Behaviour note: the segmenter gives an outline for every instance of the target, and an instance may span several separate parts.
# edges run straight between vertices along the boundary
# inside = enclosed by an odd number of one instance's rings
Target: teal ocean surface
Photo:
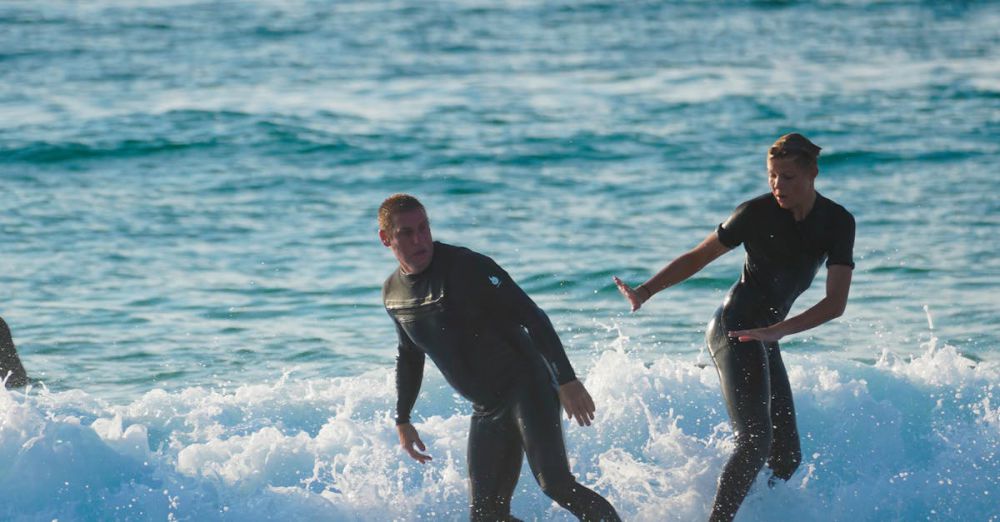
[[[734,444],[714,369],[703,345],[704,326],[739,273],[743,252],[733,252],[631,315],[610,276],[638,283],[711,232],[740,202],[767,191],[764,152],[784,132],[801,131],[823,147],[817,189],[853,212],[858,224],[850,305],[843,318],[783,341],[806,459],[791,481],[773,490],[755,485],[737,520],[1000,520],[1000,197],[1000,4],[993,2],[871,2],[339,1],[42,1],[0,3],[0,315],[9,323],[33,387],[0,393],[0,520],[465,520],[468,510],[464,443],[470,408],[429,368],[414,417],[436,463],[420,468],[397,449],[392,421],[395,332],[381,305],[380,286],[396,263],[376,237],[375,210],[393,192],[412,192],[427,204],[436,239],[473,248],[498,260],[550,316],[599,407],[596,427],[565,426],[574,472],[609,498],[628,521],[706,519],[719,473]],[[526,465],[512,507],[525,520],[570,520],[536,486]],[[802,311],[823,296],[823,270],[792,311]]]

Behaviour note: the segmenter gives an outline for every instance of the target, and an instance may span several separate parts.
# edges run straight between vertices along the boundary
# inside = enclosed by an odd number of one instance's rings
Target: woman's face
[[[814,190],[814,181],[817,173],[812,169],[797,164],[794,159],[785,157],[786,158],[769,158],[767,163],[769,184],[771,191],[781,208],[791,210],[803,207],[812,201]]]

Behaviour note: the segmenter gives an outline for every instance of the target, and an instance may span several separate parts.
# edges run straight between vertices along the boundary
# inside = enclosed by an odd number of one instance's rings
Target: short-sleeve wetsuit
[[[736,435],[736,449],[722,472],[711,520],[732,520],[761,467],[766,463],[776,477],[787,480],[800,464],[801,452],[790,386],[777,343],[741,342],[728,336],[729,331],[766,327],[784,320],[796,298],[809,287],[821,265],[845,265],[853,268],[854,218],[845,208],[817,193],[813,208],[802,221],[795,221],[790,211],[781,208],[769,192],[743,203],[717,229],[718,240],[729,249],[744,244],[746,256],[741,278],[731,289],[706,330],[706,340],[719,373],[724,398]]]
[[[468,462],[472,496],[471,516],[472,520],[507,520],[511,499],[525,453],[534,475],[546,494],[583,520],[619,520],[607,500],[576,482],[569,469],[562,436],[555,382],[561,385],[576,379],[563,347],[548,317],[492,259],[465,248],[435,242],[431,264],[419,274],[409,275],[397,269],[383,285],[383,302],[396,327],[399,340],[396,370],[397,394],[397,424],[408,423],[422,380],[425,356],[432,360],[455,391],[472,402],[474,408],[468,444]]]

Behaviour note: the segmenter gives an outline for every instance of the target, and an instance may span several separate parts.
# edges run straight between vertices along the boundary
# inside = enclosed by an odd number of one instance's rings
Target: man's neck
[[[418,275],[427,270],[430,266],[431,262],[421,270],[416,270],[415,268],[402,263],[401,262],[399,267],[400,271],[403,275],[411,276]]]

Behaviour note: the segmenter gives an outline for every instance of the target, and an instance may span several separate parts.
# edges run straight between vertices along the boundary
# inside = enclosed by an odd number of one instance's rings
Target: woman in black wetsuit
[[[646,282],[633,289],[615,276],[614,280],[634,311],[657,292],[684,281],[723,254],[743,243],[747,254],[740,280],[734,285],[709,324],[705,338],[720,377],[723,396],[735,432],[736,448],[721,475],[710,521],[732,521],[757,474],[766,463],[773,473],[772,479],[789,480],[802,459],[789,381],[779,351],[778,341],[785,336],[810,329],[841,315],[846,308],[853,269],[854,218],[846,209],[816,192],[814,185],[820,148],[803,136],[795,133],[780,137],[768,151],[767,164],[770,192],[740,204],[729,218],[695,248],[675,259]],[[794,300],[808,287],[825,259],[827,268],[826,297],[802,313],[786,319]]]

